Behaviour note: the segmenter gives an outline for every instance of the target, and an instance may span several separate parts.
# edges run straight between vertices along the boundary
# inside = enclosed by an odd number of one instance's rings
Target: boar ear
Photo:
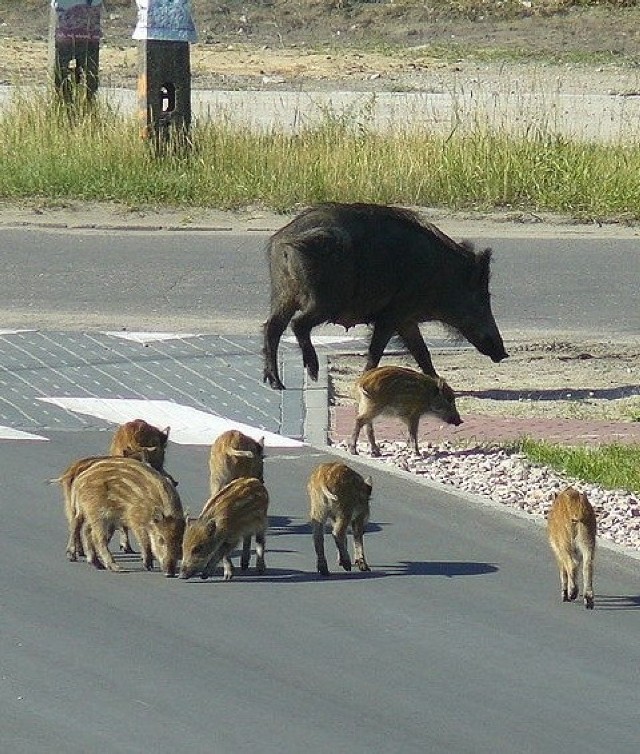
[[[483,288],[487,288],[488,289],[490,277],[490,266],[492,254],[492,248],[486,248],[476,254],[476,268],[478,284]]]
[[[164,438],[164,442],[165,446],[168,441],[170,432],[170,426],[168,426],[162,431],[161,435],[162,434]]]
[[[263,435],[258,442],[258,443],[264,451],[265,439]]]
[[[366,486],[368,490],[368,493],[371,494],[373,487],[372,481],[372,477],[368,475],[364,481]]]

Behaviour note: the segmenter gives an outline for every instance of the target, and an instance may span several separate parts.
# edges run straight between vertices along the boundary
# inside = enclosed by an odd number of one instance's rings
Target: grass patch
[[[607,489],[620,489],[640,495],[640,446],[613,444],[595,448],[567,447],[528,439],[524,439],[516,444],[515,449],[525,454],[530,461],[548,466],[585,482],[597,484]]]
[[[637,142],[608,144],[584,143],[553,135],[544,123],[515,134],[507,125],[487,126],[480,111],[472,131],[458,129],[454,112],[449,133],[434,133],[422,128],[407,126],[381,131],[372,127],[371,114],[376,95],[359,112],[324,112],[319,122],[290,133],[274,129],[266,132],[235,124],[223,116],[197,122],[191,130],[191,148],[157,159],[147,143],[141,140],[137,120],[101,103],[92,109],[78,108],[70,113],[48,95],[19,92],[0,115],[0,197],[5,199],[38,198],[60,201],[69,200],[116,201],[128,204],[153,203],[224,208],[256,205],[282,212],[320,201],[365,201],[488,211],[496,208],[556,212],[583,219],[640,218],[640,147]]]

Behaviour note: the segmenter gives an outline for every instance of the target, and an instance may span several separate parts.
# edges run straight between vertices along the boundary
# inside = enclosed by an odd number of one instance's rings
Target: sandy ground
[[[495,366],[473,349],[459,349],[433,350],[433,358],[439,373],[455,390],[460,414],[511,417],[569,418],[573,419],[640,421],[640,342],[610,343],[580,342],[542,337],[535,342],[506,342],[509,360]],[[336,405],[353,404],[352,384],[361,372],[364,360],[362,356],[341,355],[330,359],[330,380],[332,400]],[[387,357],[381,363],[416,367],[410,357]]]

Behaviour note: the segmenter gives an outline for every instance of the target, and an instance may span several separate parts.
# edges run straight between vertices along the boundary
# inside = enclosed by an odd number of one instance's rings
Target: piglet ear
[[[158,524],[164,521],[165,517],[164,512],[158,507],[156,507],[153,512],[152,517],[152,523]]]

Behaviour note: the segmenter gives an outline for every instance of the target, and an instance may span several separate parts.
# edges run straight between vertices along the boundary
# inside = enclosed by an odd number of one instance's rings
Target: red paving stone
[[[640,444],[640,422],[590,421],[550,418],[507,418],[472,415],[465,415],[463,423],[457,427],[444,424],[429,416],[423,417],[420,423],[419,439],[423,442],[438,443],[444,441],[474,442],[483,444],[516,440],[525,437],[565,445]],[[331,442],[336,443],[349,438],[353,429],[356,408],[349,406],[336,406],[330,408],[329,435]],[[381,417],[373,422],[377,440],[406,440],[407,432],[403,424],[397,419]],[[366,441],[364,429],[359,440]]]

